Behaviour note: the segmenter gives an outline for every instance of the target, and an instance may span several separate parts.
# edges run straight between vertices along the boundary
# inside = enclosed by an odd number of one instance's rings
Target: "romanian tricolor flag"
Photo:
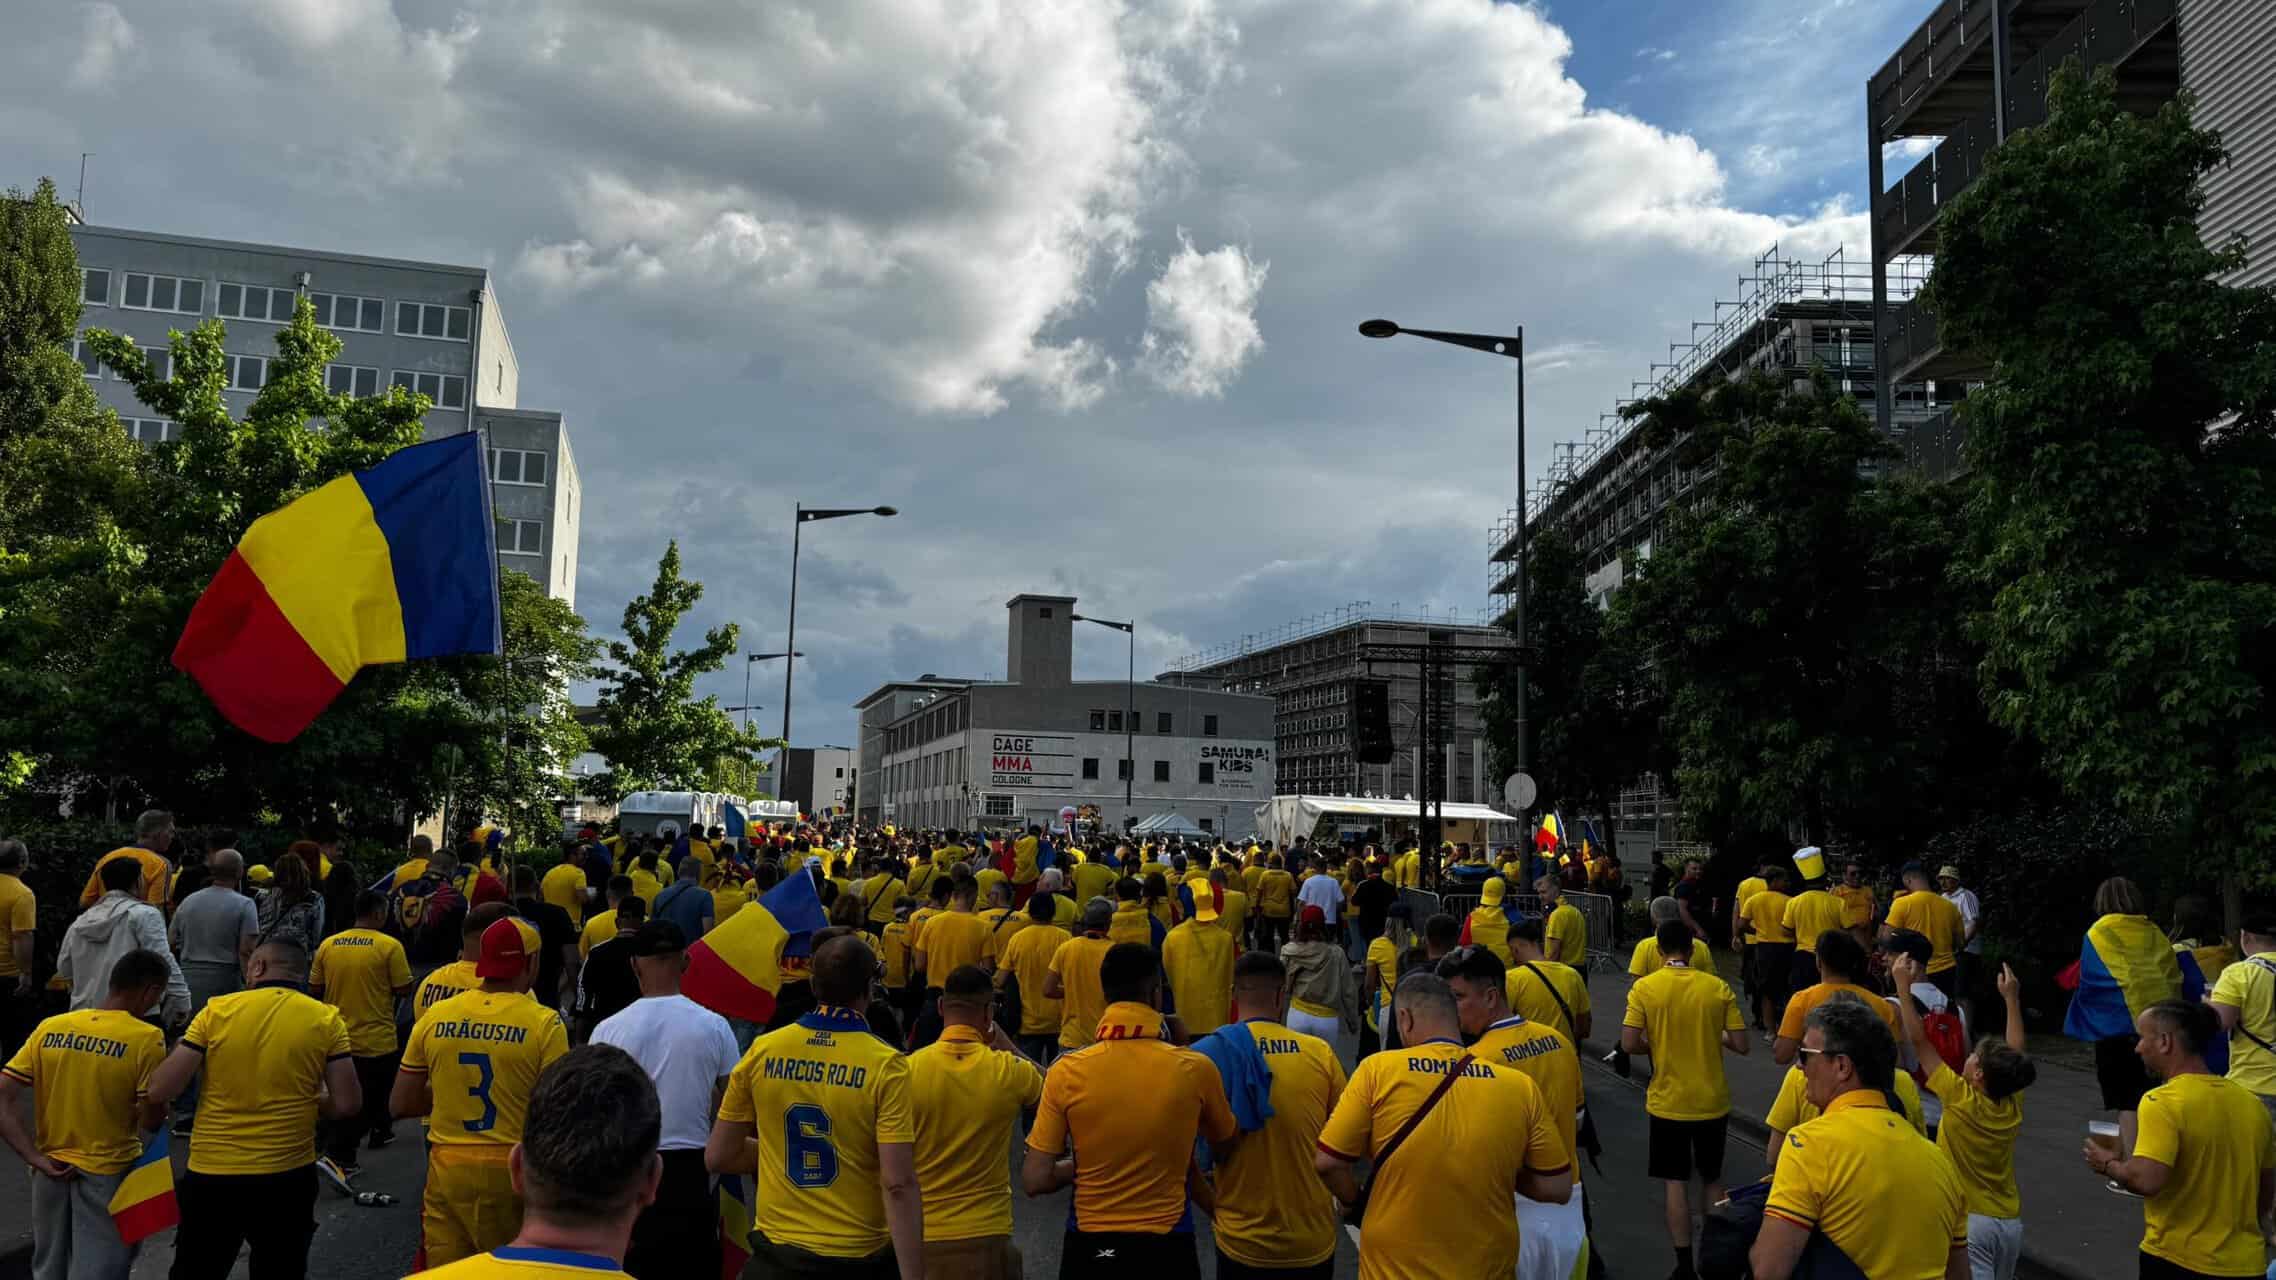
[[[1562,837],[1562,827],[1555,813],[1551,812],[1544,816],[1539,828],[1536,833],[1534,842],[1538,850],[1554,850],[1560,845]]]
[[[498,578],[482,436],[470,432],[400,449],[373,467],[332,481],[255,521],[198,600],[173,653],[173,664],[195,679],[230,723],[267,742],[288,742],[308,726],[365,665],[501,650]]]
[[[720,1280],[737,1280],[749,1258],[749,1239],[754,1223],[740,1175],[726,1175],[717,1180],[718,1221],[721,1259]]]
[[[145,1143],[143,1153],[125,1173],[108,1206],[123,1243],[130,1246],[181,1222],[168,1146],[168,1131],[163,1125]]]
[[[2078,986],[2065,1019],[2064,1033],[2073,1039],[2094,1040],[2134,1034],[2136,1017],[2149,1006],[2166,999],[2199,1000],[2205,983],[2193,956],[2176,952],[2162,931],[2147,916],[2111,914],[2094,921],[2086,933],[2077,972]]]
[[[827,924],[811,875],[800,867],[753,904],[749,904],[688,948],[688,965],[682,983],[683,995],[722,1016],[764,1024],[772,1014],[783,977],[785,951],[795,942],[801,942]]]

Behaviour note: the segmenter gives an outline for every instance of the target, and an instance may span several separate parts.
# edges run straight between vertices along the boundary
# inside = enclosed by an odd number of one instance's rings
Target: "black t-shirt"
[[[632,966],[634,944],[631,938],[621,935],[596,945],[587,956],[579,979],[579,988],[582,995],[580,1016],[587,1030],[640,999],[638,980]]]
[[[1679,904],[1688,904],[1692,920],[1701,928],[1709,928],[1711,901],[1703,881],[1677,880],[1671,890],[1671,894]]]
[[[1390,907],[1399,897],[1397,888],[1378,876],[1366,878],[1352,888],[1352,901],[1358,912],[1362,930],[1372,933],[1380,933],[1386,921]]]
[[[515,913],[538,928],[541,940],[537,980],[532,993],[540,1002],[550,1007],[558,1007],[563,947],[575,945],[577,932],[564,909],[536,898],[516,898],[513,904]]]

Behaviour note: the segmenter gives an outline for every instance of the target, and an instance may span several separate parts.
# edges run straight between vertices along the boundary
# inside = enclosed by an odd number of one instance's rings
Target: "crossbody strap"
[[[1407,1139],[1445,1096],[1470,1062],[1474,1061],[1474,1055],[1466,1052],[1452,1063],[1448,1072],[1414,1114],[1410,1116],[1381,1151],[1374,1157],[1367,1184],[1362,1188],[1357,1212],[1362,1213],[1371,1196],[1373,1185],[1380,1177],[1387,1162],[1402,1146]]]
[[[1577,1021],[1568,1003],[1558,990],[1554,982],[1533,962],[1525,962],[1524,967],[1540,980],[1557,1004],[1568,1025],[1576,1050],[1579,1044]]]
[[[2235,1029],[2264,1051],[2276,1052],[2276,1045],[2255,1034],[2246,1026],[2244,1012],[2241,1008]],[[2261,956],[2249,957],[2241,963],[2251,964],[2276,977],[2276,962],[2271,962]],[[2276,984],[2271,985],[2271,1013],[2276,1015]]]

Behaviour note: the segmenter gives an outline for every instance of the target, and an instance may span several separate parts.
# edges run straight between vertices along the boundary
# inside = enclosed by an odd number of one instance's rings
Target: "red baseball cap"
[[[509,979],[519,975],[540,945],[539,936],[535,928],[518,918],[508,917],[493,922],[482,933],[476,975],[483,979]]]
[[[1299,922],[1322,925],[1326,924],[1324,911],[1319,905],[1304,905],[1299,914]]]

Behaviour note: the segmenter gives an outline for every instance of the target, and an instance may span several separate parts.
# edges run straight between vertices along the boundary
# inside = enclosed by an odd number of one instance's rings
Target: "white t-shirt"
[[[1951,902],[1961,915],[1964,934],[1966,929],[1974,928],[1980,913],[1980,905],[1977,897],[1972,891],[1962,887],[1942,895],[1947,901]],[[1981,954],[1982,939],[1980,934],[1967,942],[1963,949],[1966,953]]]
[[[740,1055],[728,1020],[681,995],[642,998],[600,1023],[591,1036],[592,1043],[610,1044],[627,1052],[648,1072],[656,1086],[662,1108],[660,1150],[702,1149],[711,1131],[711,1099],[715,1085],[731,1073]]]
[[[1321,906],[1327,924],[1332,926],[1338,922],[1340,909],[1343,901],[1341,887],[1333,877],[1324,873],[1314,875],[1304,881],[1297,894],[1300,904]]]

